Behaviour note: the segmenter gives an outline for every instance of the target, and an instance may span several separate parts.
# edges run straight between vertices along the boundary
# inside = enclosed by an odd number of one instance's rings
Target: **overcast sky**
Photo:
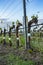
[[[22,21],[23,17],[23,0],[0,0],[0,18],[7,18],[11,20],[17,20],[18,19]],[[43,0],[29,0],[29,2],[26,1],[26,7],[27,11],[26,9],[28,18],[30,21],[31,16],[34,14],[38,14],[39,18],[39,19],[43,19]]]

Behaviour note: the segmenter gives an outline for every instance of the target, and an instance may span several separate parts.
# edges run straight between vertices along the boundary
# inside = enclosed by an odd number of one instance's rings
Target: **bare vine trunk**
[[[16,28],[16,37],[17,49],[19,46],[19,40],[18,29],[18,25]]]

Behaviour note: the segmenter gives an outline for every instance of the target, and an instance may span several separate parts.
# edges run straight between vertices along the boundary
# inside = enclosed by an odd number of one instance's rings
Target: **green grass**
[[[32,60],[27,61],[20,59],[21,58],[13,54],[10,54],[6,57],[7,61],[7,65],[35,65],[35,62],[31,61]]]
[[[43,52],[43,38],[37,37],[31,40],[31,46],[34,48],[32,49],[37,49],[39,51]]]
[[[11,35],[11,40],[13,47],[15,45],[16,41],[15,42],[16,38],[14,34],[12,37]],[[9,36],[7,35],[6,34],[5,39],[7,44],[9,44]],[[1,36],[0,37],[0,44],[4,44],[3,43],[3,39],[4,35],[3,35]],[[1,42],[2,40],[2,43]]]
[[[33,39],[33,36],[30,42],[32,48],[37,50],[43,52],[43,37],[41,38],[36,36],[35,38],[35,35]],[[20,39],[22,45],[25,45],[25,40],[24,36],[21,36]]]
[[[43,52],[43,37],[41,38],[36,36],[38,35],[37,33],[35,38],[35,36],[33,37],[32,35],[31,41],[31,45],[33,48]],[[11,36],[11,40],[13,47],[16,47],[16,36],[14,34]],[[20,45],[26,46],[25,45],[25,38],[22,34],[19,38],[20,38]],[[6,41],[8,45],[9,43],[9,39],[8,41],[9,36],[7,34],[6,36]],[[4,35],[0,36],[0,45],[2,40],[3,40],[3,36]]]
[[[22,43],[22,45],[25,45],[25,40],[24,36],[20,36],[20,43]]]
[[[7,58],[3,58],[7,60],[6,65],[36,65],[34,64],[36,63],[31,60],[26,61],[21,59],[19,59],[21,58],[17,56],[11,53],[7,55],[9,56],[5,57]],[[31,39],[31,46],[33,49],[37,49],[39,51],[43,52],[43,38],[37,37],[37,34],[36,37]],[[13,35],[11,37],[12,44],[13,46],[11,47],[16,47],[16,37],[17,36]],[[22,34],[19,38],[20,38],[20,44],[24,46],[25,46],[25,38]],[[10,36],[6,35],[6,41],[8,45],[9,41],[8,39],[9,37]],[[0,43],[1,45],[1,40],[3,40],[3,36],[4,35],[0,36]],[[20,49],[22,49],[21,47]],[[3,43],[2,42],[2,44],[3,44]]]

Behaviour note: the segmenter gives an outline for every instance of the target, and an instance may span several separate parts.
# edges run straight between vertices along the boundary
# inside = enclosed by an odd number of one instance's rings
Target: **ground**
[[[31,46],[33,50],[28,50],[30,49],[26,50],[25,47],[25,39],[24,35],[21,35],[20,33],[19,37],[20,41],[19,39],[19,46],[20,44],[19,48],[16,48],[16,35],[14,34],[13,33],[11,37],[12,45],[10,48],[10,44],[8,39],[9,37],[7,33],[6,37],[6,45],[3,45],[3,42],[1,42],[3,39],[3,35],[1,36],[0,37],[0,65],[43,65],[43,37],[40,38],[38,35],[39,34],[38,32],[35,36],[31,36]]]
[[[43,65],[43,53],[38,51],[34,51],[22,49],[22,47],[20,48],[19,49],[8,46],[4,45],[6,46],[0,45],[0,65]]]

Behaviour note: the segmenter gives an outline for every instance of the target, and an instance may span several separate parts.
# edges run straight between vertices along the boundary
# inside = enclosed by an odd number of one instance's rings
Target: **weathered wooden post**
[[[21,22],[20,24],[19,22],[16,27],[16,38],[17,42],[16,40],[17,45],[17,49],[19,46],[19,38],[18,31],[20,26],[22,26]]]

